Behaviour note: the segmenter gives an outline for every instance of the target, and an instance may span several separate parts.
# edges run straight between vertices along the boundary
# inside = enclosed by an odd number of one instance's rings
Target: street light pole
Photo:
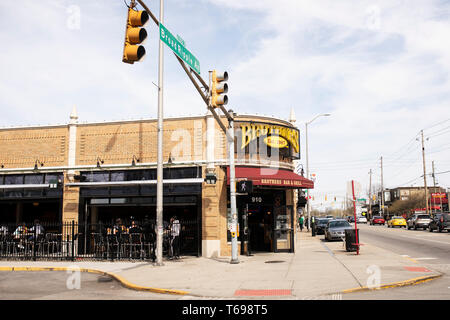
[[[157,203],[156,214],[157,236],[157,246],[156,265],[160,266],[162,265],[163,237],[163,72],[164,50],[164,45],[161,39],[159,41],[159,56],[158,79],[158,109],[157,138]],[[163,23],[163,15],[164,11],[163,0],[160,0],[160,23]]]
[[[321,116],[330,116],[329,112],[325,114],[320,114],[315,117],[310,121],[305,123],[305,127],[306,147],[306,171],[307,179],[310,179],[309,172],[309,165],[308,146],[308,124],[312,123],[314,120]],[[308,227],[309,230],[310,226],[310,211],[311,213],[310,206],[310,202],[309,200],[310,194],[308,191],[307,202],[307,207]]]

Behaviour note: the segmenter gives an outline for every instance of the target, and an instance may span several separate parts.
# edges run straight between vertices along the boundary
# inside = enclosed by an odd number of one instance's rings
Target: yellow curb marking
[[[374,288],[364,287],[349,289],[341,291],[341,293],[351,293],[360,291],[364,291],[377,290],[391,288],[405,286],[410,285],[414,285],[430,281],[438,278],[442,276],[442,274],[438,274],[440,275],[427,276],[415,278],[403,281],[391,283]]]
[[[185,295],[190,293],[185,291],[179,290],[167,289],[147,287],[138,286],[129,282],[123,278],[115,274],[98,270],[92,269],[81,268],[65,267],[0,267],[0,271],[77,271],[90,273],[101,274],[110,276],[120,282],[123,286],[134,290],[141,291],[146,291],[150,292],[159,293],[179,295]]]

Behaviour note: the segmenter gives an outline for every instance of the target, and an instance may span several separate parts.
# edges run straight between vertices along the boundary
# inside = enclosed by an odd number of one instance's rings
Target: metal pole
[[[307,175],[307,179],[310,179],[309,174],[309,168],[308,149],[308,132],[307,134],[308,123],[312,123],[313,121],[319,117],[324,116],[330,116],[329,112],[325,114],[320,114],[316,116],[310,121],[305,123],[306,146],[306,163],[307,169],[306,167]],[[310,206],[309,197],[310,195],[308,190],[307,205],[307,212],[308,222],[307,227],[309,230],[310,226],[310,211],[311,213]]]
[[[371,192],[371,187],[372,175],[372,171],[370,168],[369,176],[370,174],[369,189],[369,218],[372,218],[372,214],[371,205],[372,202],[371,197],[372,197]]]
[[[381,200],[382,214],[384,218],[384,192],[383,175],[383,157],[380,158],[381,162]]]
[[[432,173],[433,181],[435,196],[436,194],[436,187],[435,172],[434,161],[432,161]],[[434,201],[433,202],[433,206],[431,210],[431,214],[433,214]],[[431,203],[431,200],[430,201]]]
[[[427,184],[426,177],[426,171],[425,158],[424,143],[423,130],[421,130],[422,151],[423,161],[424,180],[425,196],[426,210],[426,214],[429,215],[428,196]]]
[[[352,185],[353,203],[354,213],[355,227],[356,245],[357,251],[357,255],[359,255],[359,246],[358,231],[357,226],[356,209],[356,201],[354,189],[354,180],[352,180]]]
[[[238,250],[237,241],[237,219],[236,196],[235,173],[234,135],[234,120],[229,120],[229,152],[230,174],[230,200],[232,223],[232,233],[231,254],[232,252],[231,260],[230,264],[238,264],[239,262],[237,254]]]
[[[159,46],[158,89],[158,122],[157,126],[158,130],[157,143],[157,204],[156,213],[157,235],[157,246],[156,265],[160,266],[162,265],[163,237],[163,73],[164,51],[164,45],[161,39],[159,41]],[[163,0],[160,0],[160,22],[163,23],[163,12],[164,8],[163,4]]]
[[[306,173],[307,179],[310,179],[309,172],[309,167],[308,148],[308,122],[306,122],[305,125],[305,131],[306,155]],[[310,199],[310,193],[308,189],[307,198],[307,211],[308,223],[308,227],[309,229],[310,217],[310,202],[309,197]]]

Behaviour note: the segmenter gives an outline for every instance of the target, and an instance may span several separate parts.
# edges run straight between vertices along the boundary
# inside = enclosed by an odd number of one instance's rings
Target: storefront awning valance
[[[260,186],[267,186],[291,188],[312,189],[314,188],[314,182],[289,170],[268,168],[248,167],[235,167],[235,175],[236,179],[240,179],[245,178],[253,181],[253,185]],[[227,167],[227,183],[230,183],[229,167]]]

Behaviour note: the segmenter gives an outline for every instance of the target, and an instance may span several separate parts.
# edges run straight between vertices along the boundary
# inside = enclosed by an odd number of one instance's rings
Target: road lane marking
[[[401,237],[402,237],[418,240],[428,241],[435,242],[443,244],[450,245],[450,243],[449,242],[437,241],[438,240],[422,239],[417,237],[413,237],[401,235]]]
[[[423,258],[415,258],[415,260],[434,260],[438,258],[426,257],[425,257]]]

